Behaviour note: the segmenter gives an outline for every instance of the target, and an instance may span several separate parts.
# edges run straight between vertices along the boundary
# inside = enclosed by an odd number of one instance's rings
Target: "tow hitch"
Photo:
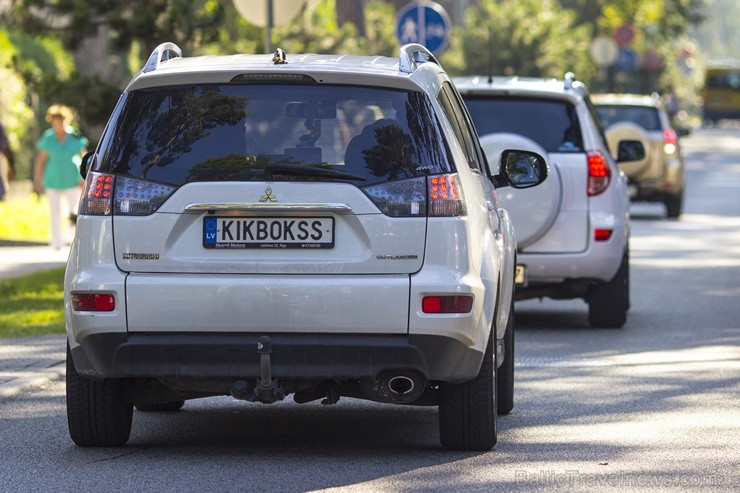
[[[260,378],[257,382],[254,388],[250,390],[249,383],[245,380],[238,380],[232,386],[230,393],[234,398],[253,402],[260,402],[268,404],[285,399],[285,393],[278,383],[277,379],[272,379],[271,370],[271,360],[272,346],[271,339],[267,336],[260,336],[257,341],[257,352],[260,356]]]

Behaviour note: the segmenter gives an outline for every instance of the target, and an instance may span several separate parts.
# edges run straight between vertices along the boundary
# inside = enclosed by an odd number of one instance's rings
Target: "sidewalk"
[[[66,338],[63,334],[48,336],[8,339],[0,339],[0,402],[4,399],[17,395],[31,388],[42,386],[55,379],[62,378],[65,374]],[[21,276],[38,271],[65,266],[69,249],[54,250],[51,246],[1,242],[0,247],[0,280],[7,278]]]
[[[66,343],[66,336],[61,335],[9,339],[0,339],[0,403],[5,399],[21,393],[33,387],[40,387],[53,380],[64,377],[65,373]]]
[[[0,241],[0,279],[21,276],[42,270],[65,266],[69,253],[69,247],[64,247],[58,251],[47,245],[25,244],[14,242]]]

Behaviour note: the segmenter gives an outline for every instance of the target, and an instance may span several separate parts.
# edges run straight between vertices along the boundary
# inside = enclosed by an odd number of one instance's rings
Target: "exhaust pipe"
[[[361,381],[361,387],[362,393],[365,398],[379,402],[406,404],[414,402],[423,394],[427,384],[426,376],[415,370],[387,370],[378,374],[374,380],[370,381]]]
[[[388,385],[389,389],[394,393],[401,396],[406,395],[414,391],[415,384],[414,380],[406,376],[401,375],[393,377],[389,380]]]

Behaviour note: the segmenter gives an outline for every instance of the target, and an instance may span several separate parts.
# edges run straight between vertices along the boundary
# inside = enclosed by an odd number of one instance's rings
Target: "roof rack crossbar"
[[[162,62],[173,58],[182,57],[182,51],[179,46],[171,42],[165,42],[156,47],[151,54],[142,70],[145,73],[158,69]]]
[[[424,46],[420,44],[412,43],[404,45],[400,48],[399,63],[399,71],[409,74],[413,73],[418,67],[420,65],[427,62],[432,62],[439,66],[440,64],[431,52]]]

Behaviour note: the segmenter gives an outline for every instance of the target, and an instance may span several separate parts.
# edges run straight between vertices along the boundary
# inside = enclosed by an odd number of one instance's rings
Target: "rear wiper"
[[[265,171],[275,174],[280,174],[321,177],[336,178],[360,181],[365,181],[366,179],[359,175],[327,168],[319,168],[311,166],[288,164],[270,164],[265,167]]]

